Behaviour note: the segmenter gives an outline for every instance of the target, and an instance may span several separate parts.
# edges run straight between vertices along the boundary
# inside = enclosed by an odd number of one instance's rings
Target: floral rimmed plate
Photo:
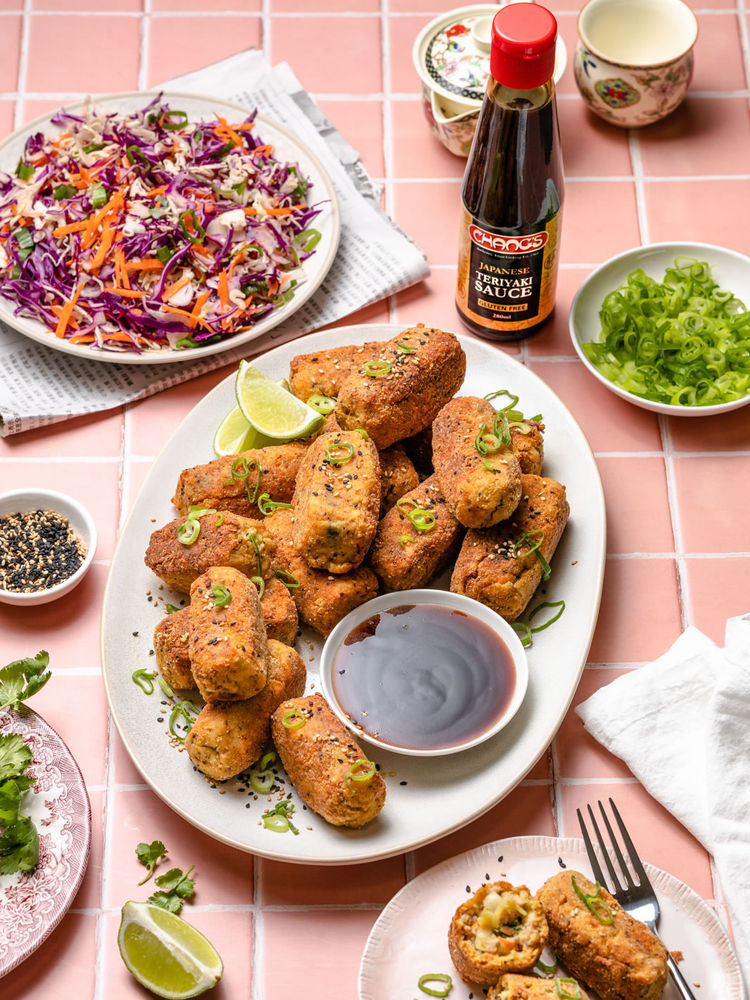
[[[503,880],[526,885],[535,893],[545,880],[566,867],[592,876],[582,839],[529,836],[499,840],[468,851],[439,864],[414,878],[392,898],[374,925],[364,949],[359,978],[359,1000],[392,1000],[397,997],[412,998],[420,994],[416,983],[424,973],[446,973],[453,978],[450,1000],[483,999],[482,990],[464,985],[452,963],[448,948],[448,928],[455,909],[485,882]],[[745,996],[739,965],[727,935],[711,907],[687,885],[659,868],[644,864],[662,906],[659,932],[668,949],[683,953],[679,968],[699,997],[726,1000],[744,1000]],[[661,1000],[679,1000],[680,995],[670,978]],[[591,1000],[597,995],[588,990]]]
[[[40,861],[33,874],[0,875],[0,976],[7,974],[39,947],[56,927],[68,909],[80,886],[88,863],[91,837],[91,810],[82,774],[68,748],[55,731],[33,710],[25,709],[21,715],[6,708],[0,712],[0,733],[20,732],[34,757],[28,771],[37,780],[23,799],[27,814],[31,815],[39,835]]]

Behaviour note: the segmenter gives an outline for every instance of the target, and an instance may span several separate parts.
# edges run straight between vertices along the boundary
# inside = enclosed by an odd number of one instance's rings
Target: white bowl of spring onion
[[[570,310],[569,329],[574,348],[587,369],[608,389],[635,405],[668,416],[708,416],[725,413],[750,403],[750,258],[732,250],[703,243],[671,242],[640,246],[612,258],[593,271],[578,290]]]

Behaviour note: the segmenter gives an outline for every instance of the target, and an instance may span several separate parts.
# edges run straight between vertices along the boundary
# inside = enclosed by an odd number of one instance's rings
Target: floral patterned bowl
[[[698,30],[696,17],[682,0],[590,0],[579,14],[578,25],[579,40],[574,59],[574,75],[578,89],[591,110],[608,122],[626,128],[644,126],[664,118],[680,104],[686,95],[693,71],[693,50]]]

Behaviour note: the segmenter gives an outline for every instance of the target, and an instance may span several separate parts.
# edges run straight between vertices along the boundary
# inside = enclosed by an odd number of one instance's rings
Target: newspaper
[[[380,190],[363,168],[358,154],[331,124],[284,63],[272,68],[260,51],[252,50],[237,54],[214,65],[167,82],[164,88],[233,100],[268,116],[285,126],[317,155],[336,188],[341,210],[341,240],[334,263],[318,291],[287,321],[250,344],[193,361],[154,365],[119,365],[70,355],[31,341],[0,322],[0,435],[4,436],[85,414],[109,409],[150,395],[246,357],[257,355],[277,344],[336,321],[425,277],[429,270],[423,253],[379,207]]]

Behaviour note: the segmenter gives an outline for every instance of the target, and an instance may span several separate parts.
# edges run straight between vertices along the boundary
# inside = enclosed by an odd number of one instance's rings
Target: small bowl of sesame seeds
[[[29,488],[0,493],[0,603],[33,606],[53,601],[74,589],[83,578],[93,562],[97,541],[96,527],[90,514],[77,500],[65,494],[52,490]]]

